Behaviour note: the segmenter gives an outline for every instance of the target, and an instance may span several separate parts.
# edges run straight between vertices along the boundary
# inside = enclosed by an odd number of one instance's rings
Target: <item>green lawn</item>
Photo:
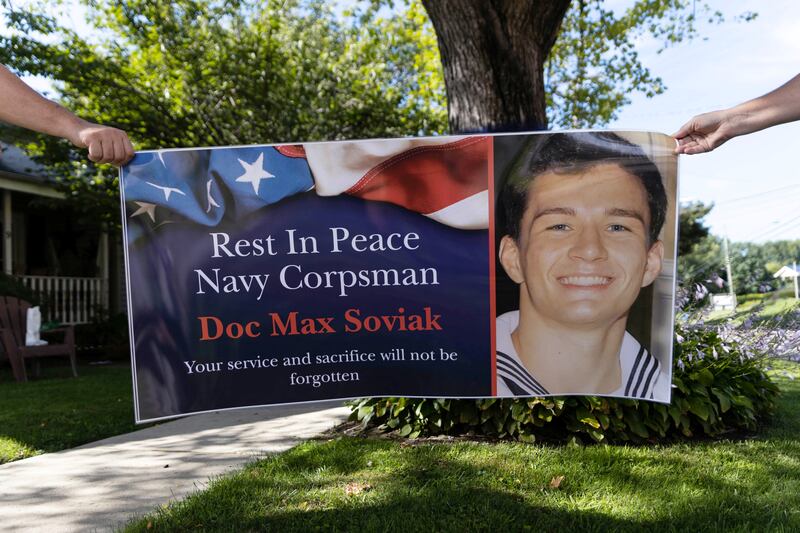
[[[707,318],[709,322],[716,323],[731,319],[737,325],[742,323],[748,318],[753,319],[753,324],[760,324],[775,321],[780,321],[770,325],[773,327],[789,327],[793,325],[788,322],[795,319],[788,313],[799,308],[800,303],[792,297],[781,297],[767,298],[761,301],[753,300],[749,300],[737,306],[736,312],[726,311],[714,311],[710,312]],[[758,308],[758,314],[754,315],[755,308]],[[763,308],[758,306],[763,303]],[[796,327],[798,324],[792,324]]]
[[[285,453],[260,461],[236,474],[218,479],[211,488],[130,525],[128,531],[197,529],[220,531],[472,531],[476,530],[587,531],[800,531],[800,392],[800,382],[783,377],[787,372],[800,379],[800,365],[779,362],[776,378],[784,390],[777,415],[759,435],[720,441],[706,441],[643,446],[594,445],[588,446],[556,446],[509,443],[429,441],[410,442],[340,436],[331,439],[308,442]]]
[[[45,367],[42,378],[24,383],[17,383],[12,380],[9,369],[5,366],[0,373],[0,464],[46,452],[57,451],[137,429],[133,417],[131,374],[129,365],[90,366],[79,366],[79,378],[72,378],[67,367]]]

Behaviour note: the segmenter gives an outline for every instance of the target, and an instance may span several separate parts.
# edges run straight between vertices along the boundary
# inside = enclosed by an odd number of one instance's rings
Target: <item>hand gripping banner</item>
[[[143,151],[120,171],[136,420],[141,422],[228,408],[374,396],[482,398],[486,397],[591,394],[670,402],[677,182],[674,141],[665,135],[641,132],[536,133]]]

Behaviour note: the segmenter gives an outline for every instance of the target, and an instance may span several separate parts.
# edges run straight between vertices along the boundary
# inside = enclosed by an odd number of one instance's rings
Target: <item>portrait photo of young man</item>
[[[534,135],[515,149],[505,172],[498,178],[498,210],[503,221],[499,228],[497,254],[501,268],[514,285],[506,293],[516,293],[517,309],[507,310],[500,302],[502,291],[498,290],[498,315],[496,323],[497,396],[535,396],[585,394],[669,401],[671,381],[669,353],[658,357],[650,351],[652,313],[649,306],[667,299],[653,298],[651,286],[661,274],[666,254],[662,234],[669,211],[674,218],[660,169],[639,145],[611,132],[576,132]],[[644,334],[632,335],[631,323],[646,324]],[[671,334],[671,315],[667,327],[660,327],[660,335]],[[659,343],[671,347],[671,339]]]

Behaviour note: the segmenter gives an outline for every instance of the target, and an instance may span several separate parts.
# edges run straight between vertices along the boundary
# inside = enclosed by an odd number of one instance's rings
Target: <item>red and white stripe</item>
[[[303,148],[313,175],[317,194],[324,196],[346,194],[365,199],[389,202],[422,214],[449,226],[464,229],[482,229],[488,227],[489,209],[488,184],[491,174],[489,167],[490,138],[485,136],[467,136],[417,139],[354,141],[304,144]]]

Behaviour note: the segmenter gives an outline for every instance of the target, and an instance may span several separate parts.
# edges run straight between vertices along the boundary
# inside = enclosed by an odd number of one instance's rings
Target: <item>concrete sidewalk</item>
[[[114,437],[65,451],[38,456],[0,466],[0,531],[107,531],[116,529],[135,516],[145,514],[164,504],[206,487],[210,477],[227,473],[260,456],[283,451],[344,421],[350,411],[339,402],[322,402],[313,404],[270,407],[196,415],[124,435]]]

